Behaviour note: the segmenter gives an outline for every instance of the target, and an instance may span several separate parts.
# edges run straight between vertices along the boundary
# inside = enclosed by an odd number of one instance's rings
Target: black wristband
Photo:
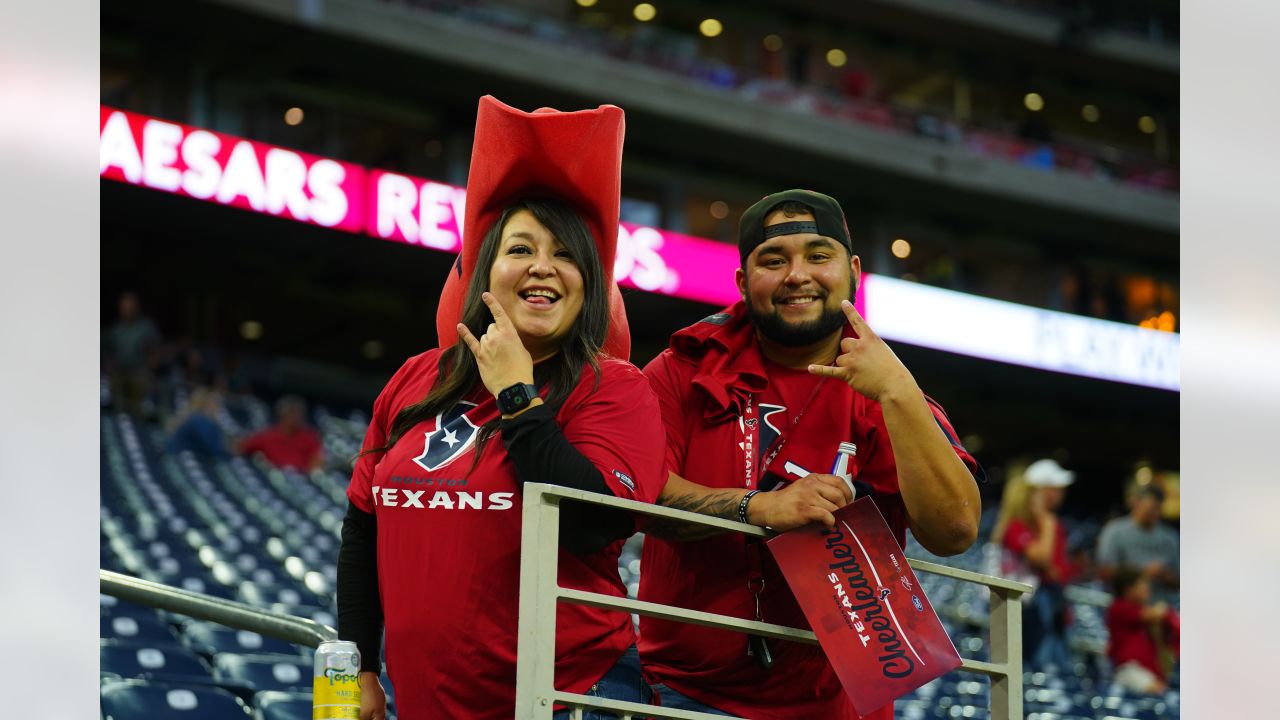
[[[745,524],[749,524],[747,517],[747,511],[748,505],[752,497],[760,491],[758,490],[752,490],[747,492],[741,500],[738,509],[738,515],[739,521]]]

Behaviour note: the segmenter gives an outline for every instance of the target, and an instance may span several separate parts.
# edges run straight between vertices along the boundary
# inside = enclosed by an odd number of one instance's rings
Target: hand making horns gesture
[[[458,323],[457,328],[458,335],[475,356],[482,381],[487,389],[495,396],[503,390],[517,383],[533,383],[533,364],[531,355],[525,347],[516,329],[502,305],[491,293],[486,291],[482,295],[482,299],[492,314],[494,321],[488,325],[482,337],[477,339],[464,324]]]
[[[856,337],[844,337],[840,343],[840,353],[835,360],[834,366],[808,365],[808,372],[815,375],[840,379],[857,392],[873,400],[880,401],[891,393],[920,392],[911,373],[889,347],[869,326],[850,301],[843,300],[841,306]]]

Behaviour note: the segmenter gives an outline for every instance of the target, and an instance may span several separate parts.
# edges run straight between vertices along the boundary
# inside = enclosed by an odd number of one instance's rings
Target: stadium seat
[[[274,690],[283,691],[302,689],[310,689],[312,685],[312,664],[296,655],[276,654],[248,654],[222,653],[215,658],[215,665],[219,678],[224,678],[248,682],[258,691]]]
[[[249,631],[230,628],[212,623],[194,621],[185,626],[182,633],[185,644],[194,651],[203,655],[212,656],[224,653],[240,653],[249,654],[266,653],[299,655],[299,649],[287,642],[276,638],[268,637]]]
[[[148,678],[161,675],[171,678],[191,677],[196,678],[211,678],[212,674],[208,666],[196,654],[176,644],[152,644],[113,640],[100,640],[100,671],[115,673],[125,678]]]
[[[159,619],[153,612],[150,618],[141,614],[137,617],[121,614],[100,617],[100,638],[130,641],[141,643],[162,645],[175,643],[176,639],[168,624]]]
[[[136,680],[112,684],[102,688],[100,698],[102,714],[105,720],[153,720],[173,718],[183,720],[232,720],[250,717],[250,710],[240,699],[220,688],[163,684],[155,684]]]
[[[149,620],[158,620],[162,616],[153,608],[126,601],[107,595],[100,595],[100,617],[128,617]]]
[[[265,691],[257,694],[255,702],[259,720],[312,720],[312,693],[295,692]]]

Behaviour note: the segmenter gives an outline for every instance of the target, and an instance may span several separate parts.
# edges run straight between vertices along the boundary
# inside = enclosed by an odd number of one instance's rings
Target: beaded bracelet
[[[747,517],[747,510],[748,504],[752,497],[760,491],[758,490],[751,490],[744,495],[738,507],[738,517],[740,521],[745,524],[749,524]]]

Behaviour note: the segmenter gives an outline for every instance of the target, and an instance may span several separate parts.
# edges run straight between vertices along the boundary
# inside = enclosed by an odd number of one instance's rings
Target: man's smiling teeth
[[[817,300],[816,296],[798,296],[794,297],[786,298],[781,301],[781,304],[788,305],[802,304]]]

